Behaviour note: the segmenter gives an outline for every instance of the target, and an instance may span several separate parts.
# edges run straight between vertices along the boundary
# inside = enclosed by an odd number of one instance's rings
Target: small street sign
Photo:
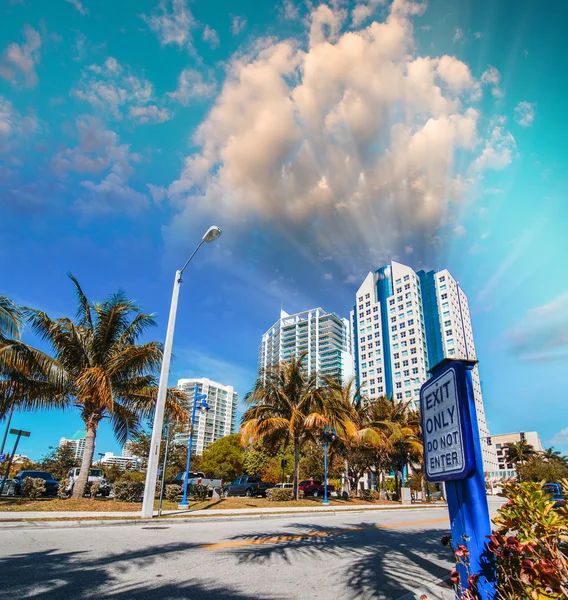
[[[458,366],[454,364],[427,382],[422,387],[420,396],[426,472],[429,481],[444,481],[462,479],[470,475],[475,466],[473,454],[466,425],[470,422],[467,393],[464,385],[459,385],[463,377],[457,372]]]
[[[287,466],[287,461],[286,459],[282,459],[281,462],[281,467],[284,468]]]
[[[6,458],[7,455],[5,453],[1,453],[0,456],[0,463],[1,463],[5,462]]]

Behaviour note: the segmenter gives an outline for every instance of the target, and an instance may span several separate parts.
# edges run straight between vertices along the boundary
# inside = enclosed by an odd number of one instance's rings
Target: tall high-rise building
[[[353,359],[350,347],[350,325],[348,320],[333,313],[329,313],[320,308],[316,308],[291,315],[282,310],[278,321],[263,335],[259,355],[259,367],[263,369],[306,353],[304,361],[308,372],[334,377],[345,382],[354,376]]]
[[[198,402],[195,423],[195,433],[193,439],[192,454],[201,455],[206,448],[215,441],[223,437],[234,433],[236,429],[236,422],[238,397],[232,386],[226,386],[206,378],[194,378],[190,379],[180,379],[177,387],[187,393],[189,402],[187,407],[191,414],[196,385],[198,394],[206,394],[206,401],[209,406],[209,411],[200,411]],[[187,444],[189,439],[189,431],[176,435],[174,443]]]
[[[354,309],[351,313],[353,349],[358,384],[369,398],[386,396],[396,401],[409,402],[413,408],[418,408],[420,387],[428,377],[428,370],[445,358],[462,358],[476,360],[476,354],[467,297],[457,282],[447,270],[436,272],[415,271],[409,267],[393,261],[388,265],[368,274],[357,293]],[[472,376],[485,471],[497,471],[496,451],[490,444],[490,435],[487,427],[478,368],[474,366]]]
[[[59,442],[59,448],[65,444],[71,444],[73,448],[74,452],[74,456],[77,461],[81,461],[83,458],[85,448],[86,440],[86,431],[78,431],[70,438],[66,438],[62,437]]]

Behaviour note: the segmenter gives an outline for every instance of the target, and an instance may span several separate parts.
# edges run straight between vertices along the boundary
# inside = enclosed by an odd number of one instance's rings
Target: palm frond
[[[23,322],[23,315],[20,307],[14,303],[11,299],[0,293],[0,334],[9,337],[20,338]]]
[[[77,310],[76,317],[78,320],[78,324],[85,327],[93,328],[93,323],[90,304],[77,279],[69,272],[68,275],[75,287],[75,293],[77,301]]]

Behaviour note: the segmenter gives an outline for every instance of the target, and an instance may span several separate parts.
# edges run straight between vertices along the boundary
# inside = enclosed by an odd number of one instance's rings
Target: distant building
[[[259,359],[259,368],[264,369],[305,353],[305,366],[308,373],[317,373],[337,378],[345,383],[354,376],[353,358],[351,352],[351,337],[349,321],[333,313],[329,313],[320,308],[315,308],[291,315],[282,310],[280,318],[262,337]]]
[[[132,447],[134,443],[130,440],[127,440],[122,449],[122,454],[120,454],[124,457],[132,457],[136,456],[134,452],[132,451]]]
[[[139,464],[140,458],[133,456],[117,456],[112,452],[106,452],[102,458],[98,461],[99,465],[104,466],[117,465],[123,470],[129,469],[133,469],[137,470],[139,468]]]
[[[358,384],[368,398],[385,397],[408,403],[413,408],[419,408],[420,387],[429,377],[428,371],[445,358],[477,360],[467,297],[459,283],[447,270],[416,272],[408,266],[393,261],[389,264],[369,273],[357,291],[354,308],[351,313],[353,353]],[[485,471],[496,471],[498,467],[494,449],[489,444],[489,432],[486,422],[478,365],[472,369],[473,386]]]
[[[234,390],[233,386],[220,384],[207,378],[193,378],[189,379],[180,379],[177,387],[187,393],[189,401],[187,407],[191,414],[195,390],[197,386],[197,393],[207,395],[206,401],[209,407],[209,411],[203,412],[197,408],[195,427],[195,434],[193,440],[192,454],[201,455],[206,448],[216,440],[234,433],[236,429],[236,424],[238,396]],[[189,427],[187,431],[176,435],[173,443],[187,445],[189,438]]]
[[[61,438],[59,443],[59,447],[60,447],[66,444],[72,444],[74,451],[74,456],[77,461],[81,461],[83,458],[85,448],[86,440],[86,431],[78,431],[70,438]]]
[[[531,432],[517,432],[495,435],[491,436],[491,442],[496,451],[498,466],[498,471],[489,473],[494,477],[515,477],[517,474],[513,464],[506,462],[506,444],[524,442],[532,447],[537,452],[542,452],[543,448],[537,432],[532,430]]]

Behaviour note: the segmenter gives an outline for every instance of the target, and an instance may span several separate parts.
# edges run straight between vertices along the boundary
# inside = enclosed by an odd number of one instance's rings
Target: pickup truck
[[[99,492],[102,496],[109,497],[111,490],[111,485],[106,480],[103,470],[99,468],[90,468],[88,475],[88,484],[99,483]],[[73,487],[79,476],[80,471],[80,467],[76,467],[69,470],[67,477],[69,481],[66,491],[70,494],[72,491]]]
[[[275,486],[272,483],[262,482],[260,477],[244,475],[238,478],[224,488],[223,493],[225,497],[234,496],[244,496],[248,497],[257,496],[266,496],[266,491]]]
[[[298,486],[301,491],[303,491],[305,496],[312,496],[316,498],[324,495],[324,484],[320,481],[309,479],[300,482]],[[335,490],[334,486],[328,484],[327,489],[328,495]]]
[[[189,472],[188,485],[203,485],[212,488],[218,487],[222,487],[223,483],[222,479],[210,479],[205,477],[204,473],[200,472]],[[185,472],[177,474],[175,478],[165,482],[168,484],[175,484],[183,486],[185,477]]]

